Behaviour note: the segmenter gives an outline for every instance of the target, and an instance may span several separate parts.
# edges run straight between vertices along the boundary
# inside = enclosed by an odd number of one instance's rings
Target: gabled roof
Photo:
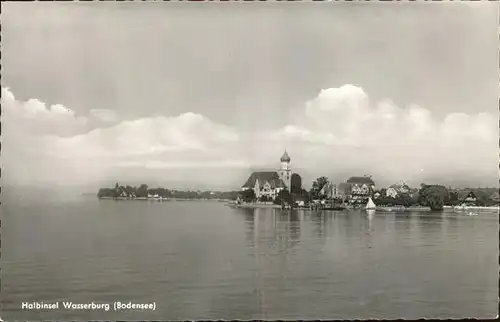
[[[337,188],[337,191],[342,192],[350,192],[351,190],[351,185],[352,184],[348,183],[342,182],[344,183],[340,183]]]
[[[267,182],[269,182],[272,188],[283,188],[287,186],[284,183],[279,177],[278,173],[274,171],[263,171],[259,172],[253,172],[242,187],[243,188],[254,188],[257,179],[261,188]]]
[[[398,191],[403,190],[403,189],[410,190],[410,187],[406,186],[408,185],[398,184],[394,184],[388,187],[391,188],[392,188]]]
[[[459,199],[463,200],[469,197],[477,198],[476,196],[472,190],[465,190],[463,191],[459,191],[458,194]]]
[[[369,177],[365,176],[366,177],[352,177],[347,180],[347,183],[358,184],[362,184],[375,185],[374,181]]]
[[[280,179],[264,180],[260,180],[259,178],[259,188],[263,188],[268,182],[271,188],[272,189],[281,188],[285,188],[286,186],[284,182]]]

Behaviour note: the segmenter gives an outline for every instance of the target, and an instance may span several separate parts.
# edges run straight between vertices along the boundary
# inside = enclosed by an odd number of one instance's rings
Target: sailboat
[[[367,203],[365,208],[367,211],[370,210],[375,210],[376,208],[376,206],[371,197],[369,197],[369,199]]]

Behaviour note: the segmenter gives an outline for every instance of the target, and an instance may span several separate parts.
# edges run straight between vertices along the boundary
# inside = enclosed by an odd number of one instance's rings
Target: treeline
[[[190,191],[172,190],[164,188],[149,188],[147,184],[142,184],[138,187],[128,186],[121,186],[117,183],[114,188],[100,188],[97,194],[99,198],[160,198],[197,199],[213,199],[236,200],[239,194],[239,191]]]
[[[380,196],[374,200],[377,205],[388,206],[400,205],[406,207],[415,206],[422,206],[429,207],[433,210],[442,210],[446,206],[457,206],[463,203],[464,201],[457,190],[450,190],[441,185],[432,185],[422,184],[417,193],[400,193],[395,197],[387,196],[384,188],[379,192]],[[476,198],[474,205],[487,207],[492,206],[498,206],[498,201],[493,196],[496,188],[476,188],[474,189],[462,189],[463,192],[473,192]]]

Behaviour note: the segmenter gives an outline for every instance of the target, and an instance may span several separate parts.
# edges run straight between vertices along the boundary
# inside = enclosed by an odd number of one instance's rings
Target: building
[[[301,195],[297,196],[296,195],[295,202],[296,206],[301,207],[305,207],[307,203],[307,198],[303,196],[299,196]]]
[[[347,181],[351,186],[351,197],[361,196],[362,197],[368,197],[375,189],[375,184],[373,180],[372,180],[370,176],[365,176],[361,177],[352,177],[347,180]]]
[[[474,192],[472,191],[460,191],[458,195],[460,199],[459,199],[461,207],[462,206],[477,206],[477,198]]]
[[[291,159],[286,150],[280,159],[280,169],[277,171],[265,171],[253,172],[242,187],[243,190],[253,189],[257,198],[264,196],[274,200],[283,189],[288,189],[290,192],[292,175],[290,165]]]
[[[400,183],[394,184],[389,187],[386,191],[386,196],[389,197],[395,198],[399,195],[404,194],[408,194],[410,193],[410,189],[408,185],[406,183],[402,182]]]
[[[339,198],[347,199],[352,202],[366,202],[371,195],[375,189],[375,183],[370,176],[363,176],[361,177],[351,177],[344,183],[339,184],[337,191]]]
[[[290,163],[291,159],[287,153],[285,149],[284,153],[280,159],[281,165],[279,172],[279,176],[281,180],[285,183],[286,187],[290,192],[291,189],[291,179],[292,175],[290,167]]]

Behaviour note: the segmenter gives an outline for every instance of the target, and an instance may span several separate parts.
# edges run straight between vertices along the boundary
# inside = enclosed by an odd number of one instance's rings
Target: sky
[[[498,186],[498,30],[498,4],[484,3],[472,6],[460,3],[186,3],[2,3],[2,184],[26,186],[110,186],[115,182],[183,189],[238,189],[253,170],[278,169],[281,155],[286,148],[291,158],[292,170],[300,174],[307,188],[316,177],[324,175],[337,184],[352,176],[370,174],[379,187],[403,180],[415,186],[423,182],[460,186]]]

